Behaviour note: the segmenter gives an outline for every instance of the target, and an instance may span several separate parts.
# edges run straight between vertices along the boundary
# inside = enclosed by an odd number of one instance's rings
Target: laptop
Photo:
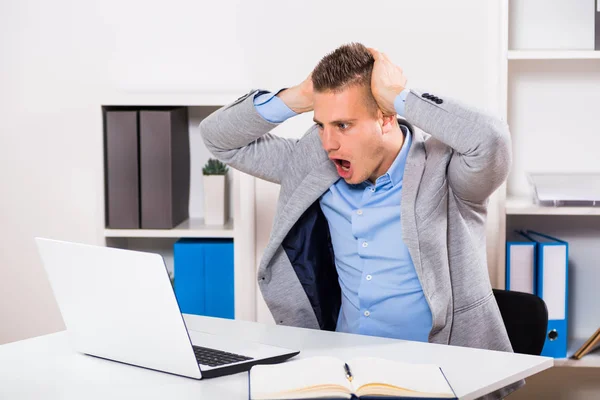
[[[162,256],[158,254],[62,241],[36,237],[35,241],[44,267],[74,348],[78,352],[109,360],[196,379],[209,378],[247,371],[254,365],[282,362],[296,355],[299,351],[246,341],[233,335],[216,334],[202,331],[202,327],[188,330],[183,318]]]

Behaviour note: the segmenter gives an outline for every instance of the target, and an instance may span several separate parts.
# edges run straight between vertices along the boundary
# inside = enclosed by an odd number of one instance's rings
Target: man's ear
[[[389,133],[393,128],[396,117],[395,115],[384,115],[382,111],[378,109],[378,119],[380,124],[382,128],[382,133],[385,134]]]

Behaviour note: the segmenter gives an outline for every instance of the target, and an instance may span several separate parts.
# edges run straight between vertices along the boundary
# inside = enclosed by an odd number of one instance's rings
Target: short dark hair
[[[371,79],[374,62],[374,58],[367,48],[362,43],[351,43],[340,46],[336,49],[322,58],[315,68],[312,73],[313,89],[317,92],[321,92],[332,91],[336,92],[341,91],[352,85],[364,86],[367,90],[368,96],[367,101],[369,106],[377,107],[377,103],[373,97],[371,90]]]

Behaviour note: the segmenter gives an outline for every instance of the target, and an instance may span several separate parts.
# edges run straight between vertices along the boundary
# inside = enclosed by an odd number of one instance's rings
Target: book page
[[[404,363],[377,358],[355,358],[348,362],[354,376],[353,385],[357,394],[363,396],[368,394],[375,395],[391,395],[417,397],[425,397],[454,398],[455,396],[449,384],[438,366],[429,364],[416,364]]]
[[[351,398],[350,382],[345,378],[344,361],[331,357],[311,357],[278,364],[253,366],[250,371],[250,394],[252,400],[279,399],[299,399],[324,397],[335,398]]]

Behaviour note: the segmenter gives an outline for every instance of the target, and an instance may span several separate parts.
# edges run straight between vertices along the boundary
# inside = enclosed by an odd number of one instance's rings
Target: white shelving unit
[[[522,197],[510,197],[506,199],[505,208],[505,215],[545,215],[550,216],[554,215],[591,216],[600,216],[600,206],[596,207],[561,207],[543,206],[535,204],[530,198]]]
[[[224,238],[233,239],[234,249],[234,275],[235,319],[256,321],[255,228],[255,178],[230,168],[228,183],[229,187],[229,221],[223,226],[206,225],[202,216],[203,202],[202,191],[202,166],[212,156],[205,147],[198,129],[200,121],[222,105],[230,103],[249,90],[241,88],[235,91],[195,93],[181,93],[145,91],[138,90],[119,94],[102,102],[101,106],[186,106],[189,110],[190,145],[191,159],[190,218],[171,229],[115,229],[103,228],[101,234],[107,246],[159,253],[164,257],[168,269],[173,270],[173,245],[179,238]],[[105,226],[104,217],[100,226]],[[104,192],[102,187],[102,197],[104,200]]]
[[[511,130],[513,146],[513,161],[512,170],[507,182],[499,191],[500,215],[500,228],[496,243],[498,251],[496,280],[500,289],[505,287],[505,244],[507,233],[515,229],[534,229],[566,240],[570,243],[569,256],[569,357],[597,329],[600,322],[600,299],[596,288],[600,273],[597,263],[600,254],[600,207],[549,207],[535,204],[526,177],[528,172],[597,172],[600,168],[597,158],[596,143],[600,144],[600,118],[600,51],[593,50],[594,27],[593,22],[594,0],[548,2],[540,0],[502,0],[503,33],[501,65],[502,76],[501,107]],[[600,367],[600,351],[585,355],[581,360],[556,359],[555,367]]]
[[[600,368],[600,351],[596,351],[590,353],[578,360],[568,358],[564,359],[555,359],[555,366],[568,367],[575,367]],[[575,353],[587,339],[585,338],[583,339],[573,339],[569,341],[567,354],[569,356]]]
[[[125,238],[129,237],[138,238],[226,238],[234,238],[233,220],[231,220],[223,226],[217,226],[205,225],[203,218],[191,218],[171,229],[104,229],[105,237],[118,237]]]
[[[575,60],[596,59],[600,59],[600,51],[588,50],[580,51],[576,50],[508,50],[508,60],[551,60],[564,59],[566,60],[570,59]]]

